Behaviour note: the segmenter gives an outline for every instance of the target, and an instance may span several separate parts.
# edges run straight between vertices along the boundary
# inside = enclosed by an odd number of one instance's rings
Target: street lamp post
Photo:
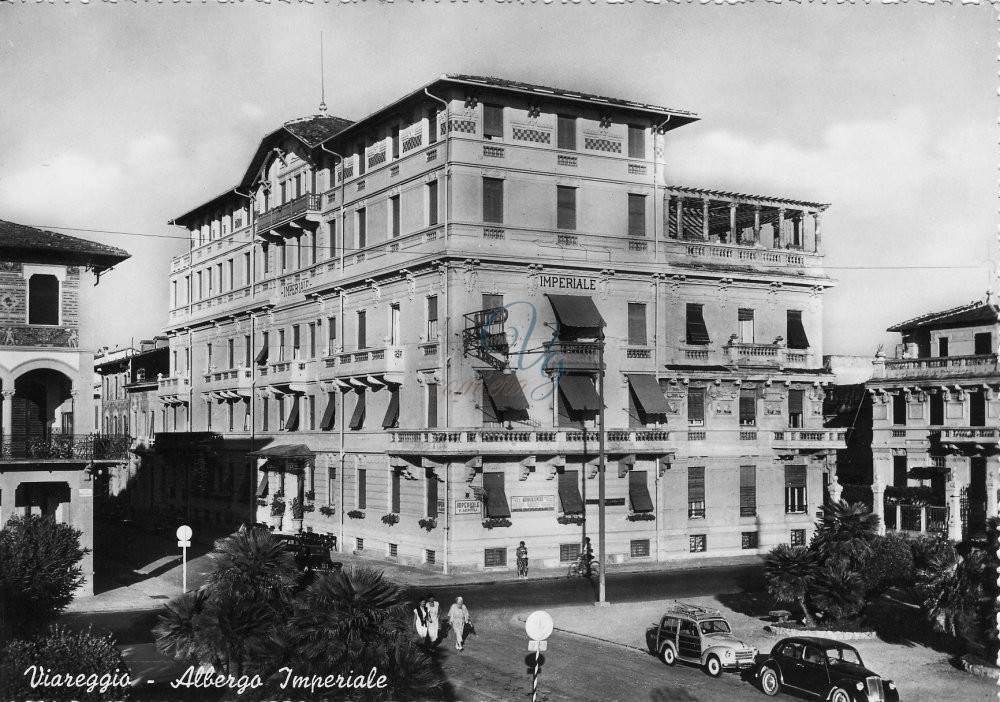
[[[599,331],[598,342],[598,363],[599,367],[598,384],[599,406],[598,424],[599,460],[598,528],[599,532],[599,585],[597,606],[604,606],[608,604],[606,598],[606,529],[605,496],[605,413],[604,392],[605,380],[604,357],[604,334],[603,328]]]

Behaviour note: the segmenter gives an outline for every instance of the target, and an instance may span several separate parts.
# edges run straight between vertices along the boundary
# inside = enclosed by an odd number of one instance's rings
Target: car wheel
[[[765,667],[761,673],[760,680],[760,686],[765,695],[770,696],[776,696],[781,690],[781,683],[777,671],[773,668],[769,667]]]
[[[723,669],[720,659],[715,655],[710,655],[706,660],[704,667],[705,672],[712,677],[718,677],[723,673]]]
[[[672,667],[676,662],[676,654],[671,645],[665,645],[660,653],[660,657],[664,664]]]
[[[831,692],[829,698],[830,702],[852,702],[852,697],[848,692],[839,687],[835,687]]]

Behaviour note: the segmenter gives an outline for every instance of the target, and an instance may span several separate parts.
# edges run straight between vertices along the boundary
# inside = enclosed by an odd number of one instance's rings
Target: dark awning
[[[785,467],[785,487],[805,487],[807,480],[807,474],[805,465],[789,465]]]
[[[950,471],[946,467],[934,466],[919,466],[910,469],[907,474],[907,478],[925,480],[943,476]]]
[[[284,427],[285,431],[293,431],[298,428],[299,418],[299,403],[297,395],[292,397],[292,398],[290,411]]]
[[[248,455],[252,456],[270,458],[312,458],[315,454],[309,447],[303,444],[284,444],[265,447],[257,451],[249,452]]]
[[[652,512],[654,508],[652,500],[648,490],[647,481],[647,471],[629,471],[629,495],[631,506],[633,512]]]
[[[337,398],[337,394],[331,391],[328,395],[328,402],[320,423],[320,429],[324,431],[328,431],[332,429],[335,422]]]
[[[399,412],[399,390],[397,389],[391,391],[390,401],[383,419],[382,427],[388,429],[396,426],[398,422]]]
[[[572,410],[580,412],[585,411],[598,411],[600,407],[600,399],[590,377],[581,375],[566,375],[560,378],[558,387],[565,401]]]
[[[363,390],[356,391],[357,397],[357,401],[348,427],[352,430],[358,430],[362,428],[365,416],[365,394]]]
[[[257,490],[257,497],[261,498],[265,497],[268,493],[268,476],[266,472],[264,472],[258,485]]]
[[[260,350],[255,358],[256,365],[263,365],[267,363],[268,357],[268,353],[269,349],[267,344],[264,344]]]
[[[599,329],[605,326],[605,322],[595,304],[590,296],[547,294],[560,326],[573,329]]]
[[[581,494],[579,488],[579,471],[566,471],[559,475],[558,489],[562,510],[566,514],[581,514],[584,510],[584,506]]]
[[[787,332],[788,336],[787,343],[787,347],[793,349],[809,349],[809,342],[802,323],[802,315],[801,311],[789,310],[787,313]]]
[[[628,379],[630,387],[643,411],[648,415],[666,415],[669,411],[669,407],[655,377],[651,375],[629,374]]]
[[[500,371],[483,371],[483,382],[485,389],[497,410],[501,412],[509,410],[527,410],[529,406],[517,377],[516,373],[506,374]]]
[[[483,488],[486,494],[486,504],[487,516],[491,518],[509,518],[511,514],[507,499],[505,492],[504,481],[504,474],[499,472],[483,474]]]

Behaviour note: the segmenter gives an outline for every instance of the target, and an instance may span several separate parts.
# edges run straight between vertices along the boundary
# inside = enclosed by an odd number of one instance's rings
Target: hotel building
[[[179,450],[190,436],[209,480],[236,486],[227,502],[200,505],[194,516],[214,525],[228,509],[286,531],[309,530],[334,534],[341,549],[452,571],[513,568],[513,549],[524,539],[535,564],[554,566],[574,559],[584,534],[597,538],[600,391],[604,392],[608,562],[755,554],[781,543],[807,541],[843,431],[823,428],[822,402],[831,374],[822,368],[822,300],[832,282],[823,271],[821,216],[826,204],[668,185],[667,142],[671,132],[699,119],[691,112],[493,78],[446,74],[357,122],[323,114],[287,123],[264,137],[235,186],[172,220],[190,233],[190,250],[170,264],[169,373],[157,382],[162,411],[153,453]],[[169,505],[168,491],[195,460],[155,462],[154,491]]]

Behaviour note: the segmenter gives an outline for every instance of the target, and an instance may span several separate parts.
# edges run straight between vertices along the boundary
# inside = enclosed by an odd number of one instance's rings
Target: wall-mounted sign
[[[478,500],[455,500],[455,514],[458,515],[469,514],[480,515],[482,512],[482,503]]]
[[[625,506],[625,497],[619,498],[605,498],[605,506]],[[587,505],[598,505],[599,501],[597,498],[589,498],[585,501]]]
[[[546,511],[555,511],[555,495],[533,495],[531,496],[510,496],[509,501],[510,511],[515,512]]]
[[[302,280],[300,281],[287,283],[281,287],[281,297],[287,297],[297,295],[303,293],[310,288],[310,280]]]
[[[574,276],[563,276],[541,275],[539,278],[539,286],[545,288],[585,290],[596,290],[596,279]]]
[[[443,498],[439,498],[437,502],[437,514],[444,514],[445,510],[445,501]]]

